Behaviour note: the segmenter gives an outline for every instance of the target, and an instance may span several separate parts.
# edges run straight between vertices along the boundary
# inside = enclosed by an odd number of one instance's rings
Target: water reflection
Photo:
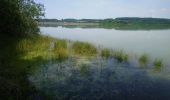
[[[124,100],[159,100],[168,99],[170,96],[170,80],[158,77],[154,77],[154,75],[150,73],[155,68],[140,69],[138,66],[134,67],[129,63],[120,63],[113,59],[109,59],[97,58],[89,60],[85,59],[76,59],[70,58],[63,62],[58,63],[54,62],[50,62],[46,64],[41,65],[38,70],[35,71],[28,79],[40,90],[51,96],[51,99],[68,100]],[[160,70],[159,74],[162,72]]]

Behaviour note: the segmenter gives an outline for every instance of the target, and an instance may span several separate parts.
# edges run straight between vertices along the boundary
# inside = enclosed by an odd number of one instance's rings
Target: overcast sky
[[[170,0],[35,0],[45,5],[46,13],[46,18],[55,18],[59,19],[66,18],[79,18],[77,19],[87,18],[102,19],[106,18],[125,17],[153,17],[166,18],[170,18]]]

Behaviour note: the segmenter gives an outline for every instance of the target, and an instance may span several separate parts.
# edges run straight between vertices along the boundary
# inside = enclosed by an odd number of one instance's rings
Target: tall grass
[[[56,60],[61,61],[66,59],[69,58],[70,54],[73,54],[73,56],[86,57],[94,57],[98,54],[99,48],[97,48],[93,45],[89,43],[82,42],[76,41],[77,42],[70,41],[72,45],[71,47],[68,46],[68,41],[66,40],[55,39],[50,37],[40,36],[34,36],[36,37],[31,37],[22,39],[17,45],[16,48],[17,51],[20,51],[21,59],[27,60],[38,59],[40,58],[44,60]],[[126,53],[122,50],[113,50],[105,48],[101,50],[100,56],[107,59],[112,58],[113,58],[119,62],[128,62],[129,58],[129,54]],[[148,55],[144,54],[139,57],[138,61],[140,65],[145,66],[149,63],[149,59]],[[164,65],[163,64],[161,60],[156,59],[154,62],[154,64],[155,68],[159,69],[160,68]],[[67,48],[69,47],[69,49]]]
[[[29,59],[27,60],[31,59],[30,60],[35,58],[37,57],[41,57],[45,59],[45,58],[49,58],[46,56],[48,56],[48,52],[50,45],[51,41],[52,43],[52,38],[40,36],[36,36],[38,37],[25,38],[20,41],[16,47],[17,47],[16,49],[24,54],[23,56],[22,54],[23,59]]]
[[[101,50],[101,57],[106,58],[110,58],[111,56],[111,50],[109,49],[104,48],[106,49]]]
[[[125,53],[121,50],[113,50],[112,55],[118,62],[127,62],[129,58],[129,55]]]
[[[146,66],[148,64],[149,60],[149,58],[147,54],[144,54],[140,56],[139,59],[139,64],[143,66]]]
[[[163,63],[161,59],[155,59],[153,63],[154,66],[154,70],[157,71],[161,71],[162,67],[163,67]]]
[[[33,59],[40,58],[47,60],[49,60],[51,58],[59,60],[66,59],[68,56],[67,45],[67,41],[65,40],[61,40],[55,39],[48,37],[40,36],[36,36],[38,37],[26,38],[24,39],[19,42],[17,46],[17,50],[23,52],[22,58],[25,59],[29,60]]]
[[[128,54],[125,53],[121,50],[114,50],[106,49],[106,48],[102,50],[101,53],[101,57],[103,57],[108,59],[109,58],[113,58],[117,60],[119,62],[127,62],[129,58]]]
[[[69,55],[69,53],[67,47],[67,41],[65,40],[57,40],[54,44],[54,50],[53,48],[54,58],[55,58],[61,61],[62,60],[67,59]]]
[[[73,52],[75,55],[86,56],[95,56],[97,53],[97,48],[91,44],[89,43],[80,42],[76,41],[78,42],[74,42],[72,47],[73,51]]]

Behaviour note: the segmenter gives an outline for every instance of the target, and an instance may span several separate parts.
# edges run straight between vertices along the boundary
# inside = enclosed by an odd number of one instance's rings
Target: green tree
[[[16,36],[30,34],[37,33],[39,31],[37,23],[35,20],[35,19],[40,18],[43,16],[44,16],[44,6],[41,4],[37,3],[36,4],[34,0],[0,0],[0,34],[3,35]]]

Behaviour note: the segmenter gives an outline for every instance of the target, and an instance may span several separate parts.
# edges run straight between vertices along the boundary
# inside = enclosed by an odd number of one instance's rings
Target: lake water
[[[117,49],[121,49],[129,53],[140,55],[141,54],[147,54],[152,58],[160,58],[164,60],[164,62],[168,63],[170,60],[170,45],[169,47],[170,41],[170,30],[118,30],[112,29],[92,28],[73,28],[55,27],[42,27],[40,28],[43,35],[47,35],[58,38],[71,40],[76,41],[82,41],[92,43],[98,46],[99,45],[108,48]]]
[[[112,59],[105,59],[101,58],[86,60],[88,59],[69,59],[63,62],[50,62],[43,64],[29,76],[30,82],[39,90],[46,94],[51,96],[50,100],[113,100],[168,100],[170,97],[170,67],[168,62],[170,61],[170,48],[169,44],[170,40],[170,30],[116,30],[112,29],[90,28],[74,28],[52,27],[40,27],[42,34],[58,38],[71,40],[75,41],[79,41],[88,42],[93,44],[97,46],[101,46],[107,48],[117,49],[121,49],[130,54],[135,54],[139,55],[147,53],[151,58],[162,58],[165,63],[167,64],[162,67],[156,67],[152,66],[148,67],[141,67],[133,65],[133,66],[129,63],[120,63]]]

